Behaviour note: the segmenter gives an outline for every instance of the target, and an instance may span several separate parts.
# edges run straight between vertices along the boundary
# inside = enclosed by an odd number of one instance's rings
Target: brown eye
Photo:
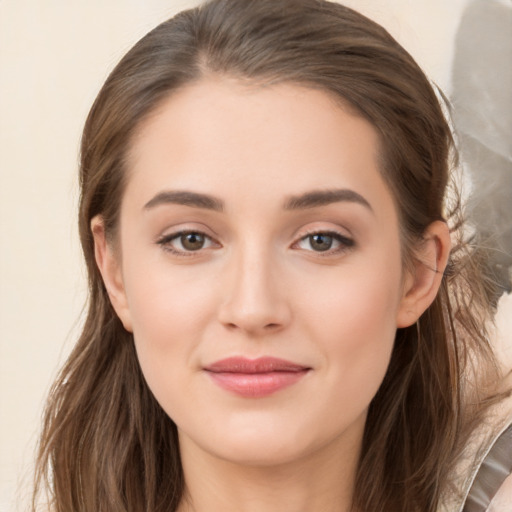
[[[199,233],[190,232],[192,233],[181,234],[180,238],[180,242],[184,250],[191,251],[195,251],[203,248],[205,244],[205,236]]]
[[[311,247],[314,251],[318,251],[320,252],[329,250],[333,244],[333,237],[329,235],[320,233],[320,234],[309,235],[309,243]]]
[[[190,231],[184,231],[166,235],[157,240],[157,244],[167,251],[178,256],[189,256],[193,253],[219,246],[212,238],[202,232]]]
[[[312,233],[300,239],[296,245],[300,249],[312,252],[323,253],[327,253],[330,255],[334,255],[342,252],[354,247],[355,243],[353,239],[347,237],[336,232],[325,231],[327,232],[322,232]]]

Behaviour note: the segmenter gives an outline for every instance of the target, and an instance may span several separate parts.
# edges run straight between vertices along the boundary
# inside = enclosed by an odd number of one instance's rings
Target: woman
[[[436,511],[452,497],[462,502],[467,485],[455,492],[454,468],[487,407],[497,399],[495,364],[484,327],[491,317],[487,289],[469,250],[460,240],[459,205],[445,203],[450,168],[455,162],[451,133],[433,88],[410,56],[379,26],[342,5],[318,0],[215,0],[165,22],[144,37],[119,63],[97,96],[84,129],[81,158],[80,232],[89,274],[89,311],[81,337],[52,392],[41,442],[38,484],[48,474],[53,511],[117,511],[318,510],[325,511]],[[470,371],[477,357],[479,373]]]

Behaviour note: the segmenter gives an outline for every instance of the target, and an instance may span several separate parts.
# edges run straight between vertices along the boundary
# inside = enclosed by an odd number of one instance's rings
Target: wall
[[[77,201],[76,169],[79,137],[86,114],[101,84],[113,66],[135,41],[156,24],[181,9],[198,2],[182,0],[91,0],[87,2],[72,2],[65,0],[2,0],[0,4],[0,272],[0,493],[0,512],[15,511],[15,495],[25,499],[43,400],[78,331],[85,290],[84,270],[81,263],[75,224]],[[466,110],[468,101],[466,94],[477,94],[478,87],[468,92],[461,81],[472,58],[471,51],[461,54],[459,24],[473,0],[352,0],[345,2],[384,24],[409,50],[432,78],[449,93],[457,94]],[[501,338],[512,335],[512,302],[508,296],[500,306]],[[496,167],[505,177],[510,176],[510,144],[503,143],[503,149],[492,148],[493,154],[499,153],[505,159]],[[492,19],[473,18],[469,25],[476,35],[490,31]],[[471,135],[478,138],[479,123],[462,119]],[[506,0],[484,0],[510,11],[511,3]],[[498,47],[485,56],[498,58],[501,51]],[[454,61],[459,68],[454,80]],[[486,140],[497,140],[492,134]]]

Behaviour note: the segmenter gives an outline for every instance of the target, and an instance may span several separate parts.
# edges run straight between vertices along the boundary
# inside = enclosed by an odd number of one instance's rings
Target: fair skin
[[[117,246],[107,244],[101,216],[92,220],[97,261],[112,302],[126,329],[133,333],[140,364],[151,391],[178,428],[187,499],[183,501],[178,512],[264,512],[349,511],[367,409],[387,370],[396,328],[413,324],[436,296],[449,251],[449,234],[444,222],[430,225],[414,271],[403,271],[398,219],[393,199],[378,170],[378,135],[368,122],[336,104],[326,93],[289,84],[260,87],[212,76],[173,93],[140,127],[130,150],[127,187],[122,202]],[[261,396],[248,396],[219,386],[206,366],[234,355],[251,360],[264,356],[284,359],[306,368],[296,382]]]

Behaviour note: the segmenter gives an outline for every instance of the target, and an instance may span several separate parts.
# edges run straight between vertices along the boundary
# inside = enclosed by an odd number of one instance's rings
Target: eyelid
[[[221,244],[213,237],[200,229],[188,228],[184,228],[169,232],[158,237],[155,243],[163,248],[162,249],[174,255],[188,257],[200,256],[207,250],[214,246],[221,247]],[[210,246],[205,248],[201,248],[195,251],[181,250],[172,247],[171,242],[187,234],[197,234],[202,236],[210,242]]]
[[[300,234],[291,245],[292,249],[302,250],[314,254],[318,257],[326,257],[338,255],[351,249],[355,246],[355,241],[352,236],[342,232],[334,228],[324,228],[320,227],[307,229]],[[207,229],[197,229],[193,227],[183,227],[161,235],[154,242],[164,250],[174,255],[188,257],[200,256],[210,249],[223,247],[214,236],[206,233]],[[187,234],[197,234],[202,236],[208,243],[208,247],[202,247],[196,250],[181,250],[172,246],[171,242]],[[337,243],[337,247],[327,249],[324,251],[316,251],[312,248],[306,249],[298,246],[309,237],[315,236],[313,235],[324,235],[333,238]]]
[[[317,256],[322,257],[326,257],[340,254],[352,249],[355,245],[355,241],[352,237],[331,228],[323,229],[319,227],[310,229],[300,235],[300,237],[292,244],[292,248],[294,248],[308,252],[313,253]],[[330,248],[324,251],[317,251],[305,249],[298,247],[298,244],[304,241],[308,238],[315,235],[323,235],[331,237],[339,243],[338,247],[334,249]]]

